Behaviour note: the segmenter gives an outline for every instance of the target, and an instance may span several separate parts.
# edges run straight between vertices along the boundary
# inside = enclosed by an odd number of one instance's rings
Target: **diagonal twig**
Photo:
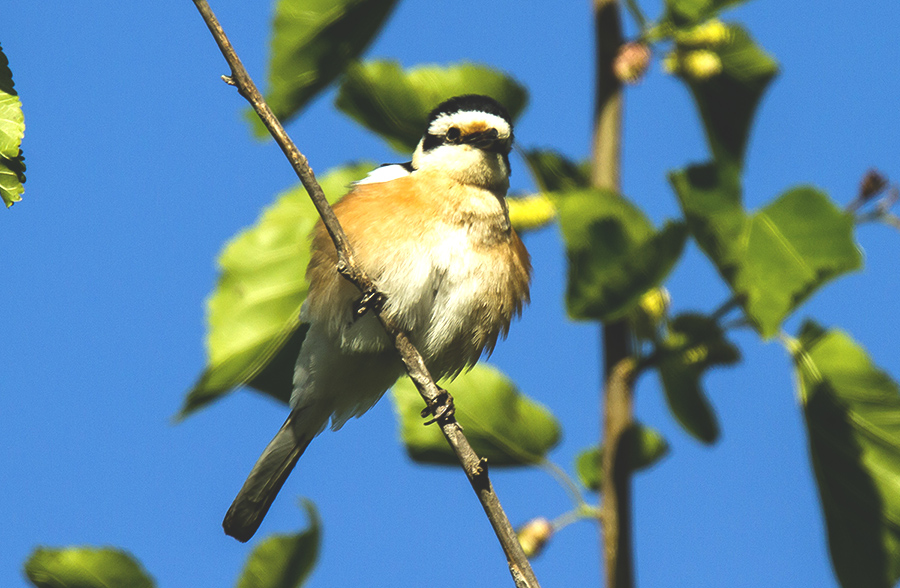
[[[420,354],[403,331],[390,319],[381,315],[379,305],[372,305],[367,310],[375,313],[394,342],[410,377],[431,411],[438,415],[436,419],[475,491],[505,553],[513,580],[519,588],[540,588],[536,578],[488,477],[486,460],[478,457],[463,434],[462,429],[451,414],[444,416],[441,410],[451,401],[448,394],[438,387],[429,373]],[[305,156],[299,151],[265,101],[244,67],[206,0],[193,0],[231,69],[231,75],[226,78],[252,106],[290,162],[321,217],[338,253],[338,271],[362,292],[366,301],[380,297],[373,281],[356,263],[350,244],[311,169]]]

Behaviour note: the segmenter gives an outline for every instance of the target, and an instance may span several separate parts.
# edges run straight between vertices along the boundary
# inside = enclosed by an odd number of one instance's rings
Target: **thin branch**
[[[892,227],[900,230],[900,217],[892,213],[884,213],[879,220]]]
[[[874,209],[864,213],[856,214],[856,224],[863,224],[871,222],[881,222],[900,230],[900,218],[895,213],[891,212],[891,208],[900,200],[900,188],[895,184],[888,190],[887,194],[879,199]],[[855,212],[861,204],[854,206],[854,203],[858,202],[862,203],[866,200],[864,196],[860,196],[848,207],[848,211]]]
[[[540,463],[540,467],[549,473],[566,491],[573,503],[579,508],[591,507],[586,501],[580,489],[563,469],[555,463],[545,458]]]
[[[625,5],[632,17],[636,21],[642,33],[646,29],[647,19],[635,0],[625,0]]]
[[[477,456],[451,413],[442,412],[453,402],[448,394],[438,387],[429,373],[421,356],[404,332],[390,319],[381,315],[379,305],[373,303],[367,310],[376,313],[387,333],[391,336],[411,378],[432,413],[438,415],[436,419],[474,489],[506,555],[511,574],[517,586],[521,588],[540,588],[513,529],[499,502],[488,476],[486,461]],[[380,297],[371,278],[358,266],[349,242],[313,173],[305,156],[299,151],[265,101],[245,69],[206,0],[193,0],[231,69],[231,74],[226,81],[236,87],[241,95],[248,101],[285,154],[317,209],[338,252],[338,271],[363,292],[365,302]]]
[[[570,524],[584,520],[599,520],[601,517],[600,509],[589,505],[585,505],[562,514],[551,521],[554,532],[555,534]]]
[[[633,392],[635,369],[631,330],[625,318],[603,324],[603,359],[604,373],[602,433],[601,444],[604,448],[602,494],[602,530],[606,588],[631,588],[634,583],[631,525],[631,471],[628,465],[628,447],[620,443],[623,433],[633,424]],[[596,47],[596,97],[593,148],[592,183],[596,187],[620,192],[623,97],[622,84],[613,72],[613,63],[623,43],[623,37],[619,2],[615,0],[594,0]]]
[[[860,182],[858,194],[847,206],[845,210],[850,213],[854,213],[861,207],[879,195],[888,185],[888,179],[884,176],[876,169],[872,168],[867,171]],[[896,192],[896,185],[894,189]]]

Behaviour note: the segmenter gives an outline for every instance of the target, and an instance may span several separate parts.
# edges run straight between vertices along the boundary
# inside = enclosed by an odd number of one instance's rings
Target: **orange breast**
[[[333,207],[360,263],[387,298],[386,312],[390,312],[410,335],[435,375],[455,374],[476,361],[484,350],[491,351],[499,336],[506,334],[511,320],[528,300],[530,269],[529,253],[509,225],[502,197],[481,189],[456,184],[436,175],[415,174],[389,182],[358,185]],[[354,325],[350,309],[361,294],[337,273],[335,248],[320,221],[314,231],[311,261],[306,274],[311,284],[305,311],[308,320],[326,321],[335,336],[367,349],[365,342],[353,338],[384,336]]]

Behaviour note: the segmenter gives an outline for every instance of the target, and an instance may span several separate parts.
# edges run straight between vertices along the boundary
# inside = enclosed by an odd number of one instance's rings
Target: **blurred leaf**
[[[723,10],[732,6],[745,2],[747,0],[666,0],[666,18],[674,24],[682,26],[691,26],[708,19],[714,17]]]
[[[637,422],[624,432],[622,442],[630,444],[629,452],[632,460],[632,471],[638,471],[651,467],[667,455],[669,448],[667,441],[658,431]],[[593,492],[599,492],[602,485],[602,463],[604,447],[593,447],[581,451],[576,457],[576,471],[580,481],[584,487]]]
[[[266,209],[256,225],[241,232],[225,246],[219,259],[221,273],[215,290],[208,301],[208,365],[188,395],[177,418],[183,418],[241,385],[251,383],[262,391],[287,403],[291,392],[293,368],[305,331],[298,331],[300,309],[308,289],[305,273],[309,258],[308,237],[319,216],[302,186],[297,186],[279,196],[274,204]],[[367,163],[360,163],[328,172],[319,182],[331,202],[345,193],[352,182],[362,178],[374,165]]]
[[[321,520],[313,503],[304,499],[301,504],[305,509],[310,523],[308,528],[300,533],[270,535],[256,545],[248,558],[237,584],[237,588],[297,588],[305,583],[312,571],[317,561],[321,543]]]
[[[599,492],[602,485],[603,475],[602,468],[603,448],[591,447],[578,453],[575,459],[575,467],[579,480],[584,487],[593,492]]]
[[[568,269],[567,307],[570,317],[577,319],[610,320],[622,316],[637,303],[645,292],[660,285],[674,266],[680,256],[687,234],[686,227],[681,223],[670,223],[657,233],[642,212],[622,196],[609,191],[595,190],[564,192],[557,196],[560,224],[567,249]]]
[[[15,89],[8,60],[0,47],[0,198],[7,207],[20,200],[24,190],[25,174],[24,158],[20,146],[24,133],[25,125],[21,102]]]
[[[753,118],[760,100],[767,86],[777,73],[777,64],[770,56],[757,46],[744,29],[735,25],[728,25],[728,39],[722,46],[713,49],[721,62],[721,73],[702,79],[692,77],[685,72],[680,73],[680,77],[689,87],[700,112],[709,145],[714,158],[722,166],[741,168]]]
[[[155,583],[133,556],[124,551],[113,548],[71,547],[58,549],[48,548],[37,548],[30,556],[25,564],[25,574],[33,585],[40,588],[153,588]]]
[[[439,385],[448,389],[454,399],[456,416],[477,455],[488,459],[490,466],[528,465],[540,462],[560,440],[561,432],[559,423],[547,409],[519,392],[511,381],[496,368],[479,363],[469,372],[458,377],[452,384],[442,381]],[[457,459],[437,426],[423,426],[424,421],[420,414],[425,404],[411,380],[404,376],[395,385],[391,395],[400,424],[402,440],[410,457],[417,462],[444,465],[458,465]]]
[[[777,333],[783,320],[825,283],[861,266],[862,258],[853,238],[854,220],[852,215],[841,210],[821,191],[805,186],[793,188],[751,216],[742,210],[736,176],[713,165],[692,167],[670,175],[670,180],[679,198],[692,233],[741,301],[747,315],[762,336],[768,338]]]
[[[713,163],[696,165],[669,174],[669,181],[678,197],[691,233],[699,245],[715,264],[725,279],[731,283],[742,258],[741,248],[748,220],[742,205],[740,178],[733,168],[722,168]]]
[[[686,313],[676,316],[670,323],[667,335],[657,352],[659,356],[658,369],[669,409],[685,430],[700,441],[709,444],[717,440],[720,432],[716,416],[699,382],[706,370],[716,366],[735,364],[741,357],[736,347],[726,339],[724,333],[715,320],[703,315]]]
[[[891,588],[900,580],[900,388],[886,373],[873,364],[866,351],[843,332],[824,329],[811,321],[801,328],[800,340],[792,344],[808,433],[811,458],[817,481],[826,523],[831,557],[837,575],[843,588]]]
[[[527,93],[524,87],[506,74],[487,66],[469,63],[463,63],[447,66],[424,66],[403,70],[397,62],[381,60],[355,64],[348,69],[341,84],[335,103],[338,108],[365,127],[381,136],[396,150],[405,154],[413,152],[426,129],[430,112],[444,100],[463,94],[480,94],[490,96],[505,106],[514,120],[521,114],[527,102]]]
[[[250,387],[269,395],[287,404],[290,399],[293,388],[293,378],[298,357],[310,324],[301,324],[289,334],[287,339],[277,351],[267,362],[263,368],[245,383]]]
[[[523,151],[523,155],[538,189],[542,192],[563,192],[590,188],[590,161],[576,163],[571,161],[555,151],[549,150],[533,149]]]
[[[396,0],[278,0],[275,4],[266,100],[276,116],[285,124],[301,111],[312,98],[335,80],[351,62],[359,57],[381,29],[394,7]],[[268,137],[268,132],[252,109],[247,109],[246,116],[252,123],[254,132],[260,137]]]
[[[539,194],[534,196],[522,197],[507,197],[510,222],[515,230],[520,233],[541,228],[552,222],[556,219],[556,208],[552,200],[545,195]]]

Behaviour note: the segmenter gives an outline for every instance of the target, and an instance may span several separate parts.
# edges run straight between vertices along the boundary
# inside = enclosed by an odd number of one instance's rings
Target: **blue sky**
[[[218,79],[228,69],[191,2],[48,2],[4,5],[0,37],[25,108],[28,176],[24,201],[0,214],[2,230],[0,340],[5,354],[0,385],[0,501],[6,511],[0,541],[0,584],[22,586],[21,564],[36,545],[115,545],[133,552],[162,586],[232,586],[250,548],[223,535],[220,520],[254,460],[284,418],[285,407],[243,391],[175,426],[170,421],[203,365],[204,300],[216,279],[215,259],[223,243],[297,180],[274,144],[254,141],[241,117],[243,99]],[[635,479],[635,543],[639,586],[835,586],[789,358],[780,346],[744,332],[735,336],[746,361],[705,380],[724,433],[712,448],[695,443],[672,421],[653,376],[639,382],[637,416],[666,435],[673,451],[665,461]],[[861,175],[872,165],[899,179],[900,123],[896,3],[835,4],[806,1],[777,3],[758,0],[726,15],[746,23],[758,42],[778,58],[782,71],[763,101],[748,152],[745,199],[755,209],[795,184],[814,183],[843,205],[853,198]],[[296,496],[313,499],[324,520],[323,552],[310,586],[509,586],[506,564],[465,478],[457,469],[412,466],[399,446],[391,405],[383,401],[363,418],[315,440],[261,528],[263,534],[305,526]],[[403,2],[367,55],[397,59],[406,66],[474,60],[505,69],[529,88],[532,100],[515,133],[522,147],[552,146],[575,159],[587,156],[592,99],[592,35],[588,2]],[[565,437],[551,458],[570,471],[574,455],[599,437],[597,327],[566,321],[562,301],[564,259],[555,227],[526,237],[536,269],[531,307],[491,358],[528,394],[550,408],[565,425]],[[623,187],[657,222],[679,214],[665,172],[706,158],[705,143],[686,89],[654,65],[645,82],[627,92]],[[900,233],[880,225],[859,228],[866,268],[819,293],[785,325],[793,333],[806,315],[846,330],[867,347],[876,363],[900,378],[896,261]],[[333,110],[329,91],[288,129],[319,174],[350,159],[399,160],[381,141]],[[599,585],[598,536],[594,526],[582,522],[561,532],[534,565],[544,587]],[[495,471],[494,484],[514,524],[569,510],[565,492],[543,471]],[[211,3],[251,73],[262,82],[270,16],[268,3]],[[692,244],[668,283],[675,310],[712,310],[728,296],[712,267]],[[522,162],[514,159],[513,189],[530,189]],[[641,2],[652,16],[657,3]]]

